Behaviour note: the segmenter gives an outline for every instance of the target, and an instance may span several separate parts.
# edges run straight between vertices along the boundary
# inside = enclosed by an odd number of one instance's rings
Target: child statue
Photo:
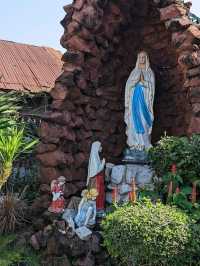
[[[103,213],[105,208],[105,194],[104,175],[105,159],[101,160],[99,154],[102,150],[101,142],[97,141],[92,144],[90,156],[89,161],[88,169],[87,186],[90,188],[96,188],[98,195],[96,199],[96,203],[97,213]]]
[[[96,189],[92,189],[88,190],[83,190],[82,193],[82,199],[78,207],[78,212],[75,218],[75,222],[78,227],[80,227],[84,226],[89,227],[95,225],[96,221],[96,199],[98,195],[98,193]]]
[[[145,150],[151,148],[151,135],[154,118],[153,110],[153,106],[155,89],[155,81],[154,74],[150,66],[149,57],[145,51],[141,51],[138,56],[135,68],[132,71],[126,83],[125,96],[125,120],[126,126],[127,144],[130,150]]]
[[[56,213],[63,213],[64,211],[65,205],[64,196],[64,189],[65,181],[66,181],[65,177],[61,176],[58,179],[54,180],[52,180],[51,185],[51,190],[53,197],[52,202],[49,208],[47,209],[51,212]]]

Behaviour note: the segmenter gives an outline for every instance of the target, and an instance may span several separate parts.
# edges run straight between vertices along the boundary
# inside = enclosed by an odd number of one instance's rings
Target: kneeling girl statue
[[[153,106],[155,89],[155,81],[154,74],[150,66],[149,58],[146,52],[142,51],[138,55],[136,66],[131,73],[126,83],[125,94],[125,119],[126,127],[127,143],[129,150],[140,150],[140,151],[148,149],[151,147],[151,135],[154,118],[153,110]]]

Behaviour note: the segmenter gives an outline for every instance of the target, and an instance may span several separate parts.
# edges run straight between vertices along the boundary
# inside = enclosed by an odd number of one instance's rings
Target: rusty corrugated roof
[[[33,45],[23,44],[4,40],[0,40],[0,89],[4,89],[20,91],[29,91],[35,93],[43,91],[50,91],[54,85],[56,78],[60,75],[62,67],[61,57],[62,53],[52,48],[35,46]]]

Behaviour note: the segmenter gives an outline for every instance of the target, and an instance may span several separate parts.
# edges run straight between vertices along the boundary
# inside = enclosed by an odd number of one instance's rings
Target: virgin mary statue
[[[125,94],[125,120],[126,126],[127,144],[130,150],[145,150],[151,147],[151,135],[154,118],[153,109],[153,105],[155,89],[155,81],[154,74],[150,66],[149,58],[146,52],[143,51],[138,54],[136,66],[132,71],[126,83]]]

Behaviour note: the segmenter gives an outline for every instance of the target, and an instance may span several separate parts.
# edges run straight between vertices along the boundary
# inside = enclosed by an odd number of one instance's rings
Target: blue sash
[[[145,101],[143,89],[145,89],[139,82],[135,87],[132,102],[132,111],[134,126],[137,134],[144,134],[145,132],[144,125],[143,127],[142,120],[142,115],[149,128],[152,127],[153,122],[150,114],[149,110]]]

